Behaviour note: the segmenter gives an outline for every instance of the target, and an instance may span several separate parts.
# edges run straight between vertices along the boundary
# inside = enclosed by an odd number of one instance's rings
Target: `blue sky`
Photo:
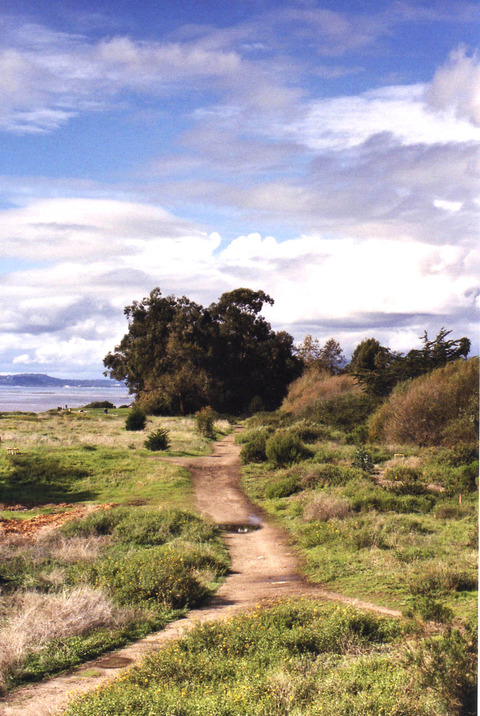
[[[334,336],[348,354],[364,338],[373,336],[397,351],[416,347],[425,328],[432,338],[444,325],[457,337],[469,335],[478,353],[480,67],[478,48],[480,5],[468,0],[389,1],[357,0],[240,0],[234,3],[185,0],[99,2],[3,0],[0,19],[0,372],[47,372],[57,376],[100,377],[103,356],[117,344],[126,329],[122,308],[160,286],[164,294],[186,295],[206,305],[239,285],[267,291],[276,302],[265,314],[275,328],[289,331],[299,342],[308,332],[323,342]]]

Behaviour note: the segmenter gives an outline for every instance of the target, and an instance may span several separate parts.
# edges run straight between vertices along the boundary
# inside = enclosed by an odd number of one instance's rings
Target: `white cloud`
[[[459,118],[451,111],[431,112],[424,103],[425,85],[391,86],[369,91],[360,95],[339,97],[312,102],[304,118],[285,128],[286,134],[293,137],[315,151],[334,150],[343,150],[360,145],[374,135],[385,133],[391,134],[403,144],[424,144],[429,145],[454,142],[480,141],[480,129],[473,126],[467,119]]]
[[[0,129],[21,133],[38,133],[50,131],[59,127],[80,111],[95,111],[106,107],[123,92],[132,90],[157,95],[188,80],[197,85],[206,78],[210,82],[237,74],[241,68],[242,58],[231,49],[210,48],[200,39],[188,42],[135,41],[127,37],[115,37],[92,42],[81,36],[49,31],[40,26],[32,25],[3,36],[3,48],[0,47]]]
[[[426,100],[434,110],[453,110],[456,116],[469,121],[480,127],[480,59],[476,53],[469,56],[463,47],[451,53],[446,64],[437,70],[431,84],[426,91]]]
[[[156,251],[171,252],[177,250],[180,255],[184,249],[185,242],[194,246],[196,242],[209,241],[208,237],[192,225],[173,216],[163,209],[151,205],[102,199],[60,199],[39,200],[21,208],[0,211],[0,257],[12,256],[47,261],[68,260],[71,256],[77,261],[93,257],[102,258],[139,253],[146,242],[155,241]]]
[[[217,233],[207,234],[184,223],[155,206],[116,202],[76,201],[58,199],[15,210],[23,221],[16,240],[9,243],[10,251],[25,255],[25,235],[30,224],[55,225],[69,219],[71,223],[61,233],[46,267],[9,273],[0,282],[2,352],[18,365],[45,366],[52,372],[63,369],[67,364],[80,371],[96,364],[99,372],[103,356],[116,345],[127,328],[122,307],[147,295],[158,284],[164,294],[185,295],[207,306],[223,292],[242,285],[265,290],[275,299],[275,306],[267,311],[269,321],[296,334],[310,332],[341,337],[346,347],[363,331],[388,332],[398,337],[421,317],[425,328],[436,320],[448,326],[472,315],[478,283],[479,251],[451,244],[439,247],[420,241],[390,241],[387,236],[363,240],[345,237],[334,240],[313,232],[281,243],[274,237],[254,233],[235,238],[220,252],[221,236]],[[45,239],[38,226],[33,229],[32,245],[26,254],[34,256],[33,245],[40,247],[37,256],[47,257]],[[88,243],[88,249],[80,253],[86,226],[91,227],[100,249]],[[12,227],[10,211],[0,212],[0,226]],[[75,259],[67,258],[68,247],[75,246]]]
[[[478,278],[475,272],[465,267],[473,254],[480,255],[479,251],[469,251],[456,246],[435,247],[421,242],[392,242],[378,239],[359,241],[348,239],[329,240],[318,236],[305,236],[294,240],[278,243],[271,237],[264,239],[255,234],[234,240],[221,254],[221,261],[233,275],[240,268],[240,277],[247,268],[257,283],[262,278],[267,290],[277,299],[272,314],[276,320],[291,323],[337,318],[346,320],[356,314],[371,314],[379,312],[387,315],[424,313],[437,315],[448,314],[456,310],[467,310],[471,304],[470,292],[478,286]]]

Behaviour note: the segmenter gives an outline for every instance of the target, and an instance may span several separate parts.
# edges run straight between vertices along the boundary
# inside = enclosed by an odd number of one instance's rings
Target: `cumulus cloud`
[[[464,48],[460,48],[450,54],[447,63],[438,69],[431,84],[427,89],[426,94],[427,101],[434,110],[453,110],[456,116],[468,120],[480,128],[480,61],[477,52],[469,56]]]
[[[334,333],[348,348],[361,332],[371,328],[377,334],[399,335],[412,330],[412,321],[422,327],[451,325],[451,319],[472,320],[478,289],[479,251],[473,246],[448,244],[440,247],[414,240],[390,242],[382,238],[359,239],[344,237],[331,239],[314,232],[280,242],[273,235],[248,234],[223,243],[218,233],[207,234],[191,226],[185,234],[185,224],[155,206],[82,201],[75,214],[76,203],[69,203],[66,247],[82,245],[86,226],[98,232],[99,215],[103,217],[102,229],[111,240],[120,236],[111,255],[89,249],[77,260],[68,259],[60,241],[48,264],[33,269],[9,273],[0,284],[2,352],[16,360],[16,365],[53,366],[68,362],[80,371],[94,363],[100,367],[103,356],[117,344],[126,329],[122,307],[147,295],[158,284],[165,294],[186,295],[206,305],[217,299],[222,292],[244,285],[269,292],[275,300],[275,306],[266,313],[276,328],[286,328],[297,338],[310,331],[327,338]],[[66,207],[60,198],[41,205],[42,233],[52,223],[56,226]],[[35,205],[22,208],[21,213],[38,224],[39,207]],[[173,234],[168,235],[164,225],[160,234],[155,219],[166,221]],[[0,211],[0,225],[8,224],[9,210]],[[10,244],[11,250],[20,250],[24,242]],[[38,245],[45,249],[42,236]]]

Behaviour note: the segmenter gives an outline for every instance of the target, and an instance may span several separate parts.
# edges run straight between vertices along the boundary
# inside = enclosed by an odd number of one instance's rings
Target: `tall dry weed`
[[[347,392],[361,392],[361,388],[352,376],[348,375],[341,375],[333,376],[326,371],[311,368],[307,370],[295,381],[291,385],[281,408],[284,411],[293,413],[297,415],[302,413],[306,408],[322,400],[328,400]]]
[[[315,494],[305,507],[303,513],[304,518],[308,521],[328,521],[334,519],[341,520],[353,513],[348,500],[330,495]]]
[[[40,650],[49,642],[55,639],[85,634],[96,628],[112,626],[121,622],[126,614],[115,607],[102,591],[93,589],[87,586],[80,586],[69,592],[65,591],[59,594],[46,594],[35,592],[25,592],[18,596],[10,618],[0,631],[0,690],[4,690],[7,678],[19,669],[27,654]]]

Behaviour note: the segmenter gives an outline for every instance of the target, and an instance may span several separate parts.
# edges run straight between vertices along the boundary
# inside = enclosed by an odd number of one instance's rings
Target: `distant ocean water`
[[[133,402],[134,396],[130,395],[125,387],[109,387],[105,388],[87,387],[34,387],[12,386],[0,386],[0,412],[13,411],[42,412],[67,405],[72,408],[81,407],[94,401],[109,401],[117,407],[121,405],[128,405]]]

